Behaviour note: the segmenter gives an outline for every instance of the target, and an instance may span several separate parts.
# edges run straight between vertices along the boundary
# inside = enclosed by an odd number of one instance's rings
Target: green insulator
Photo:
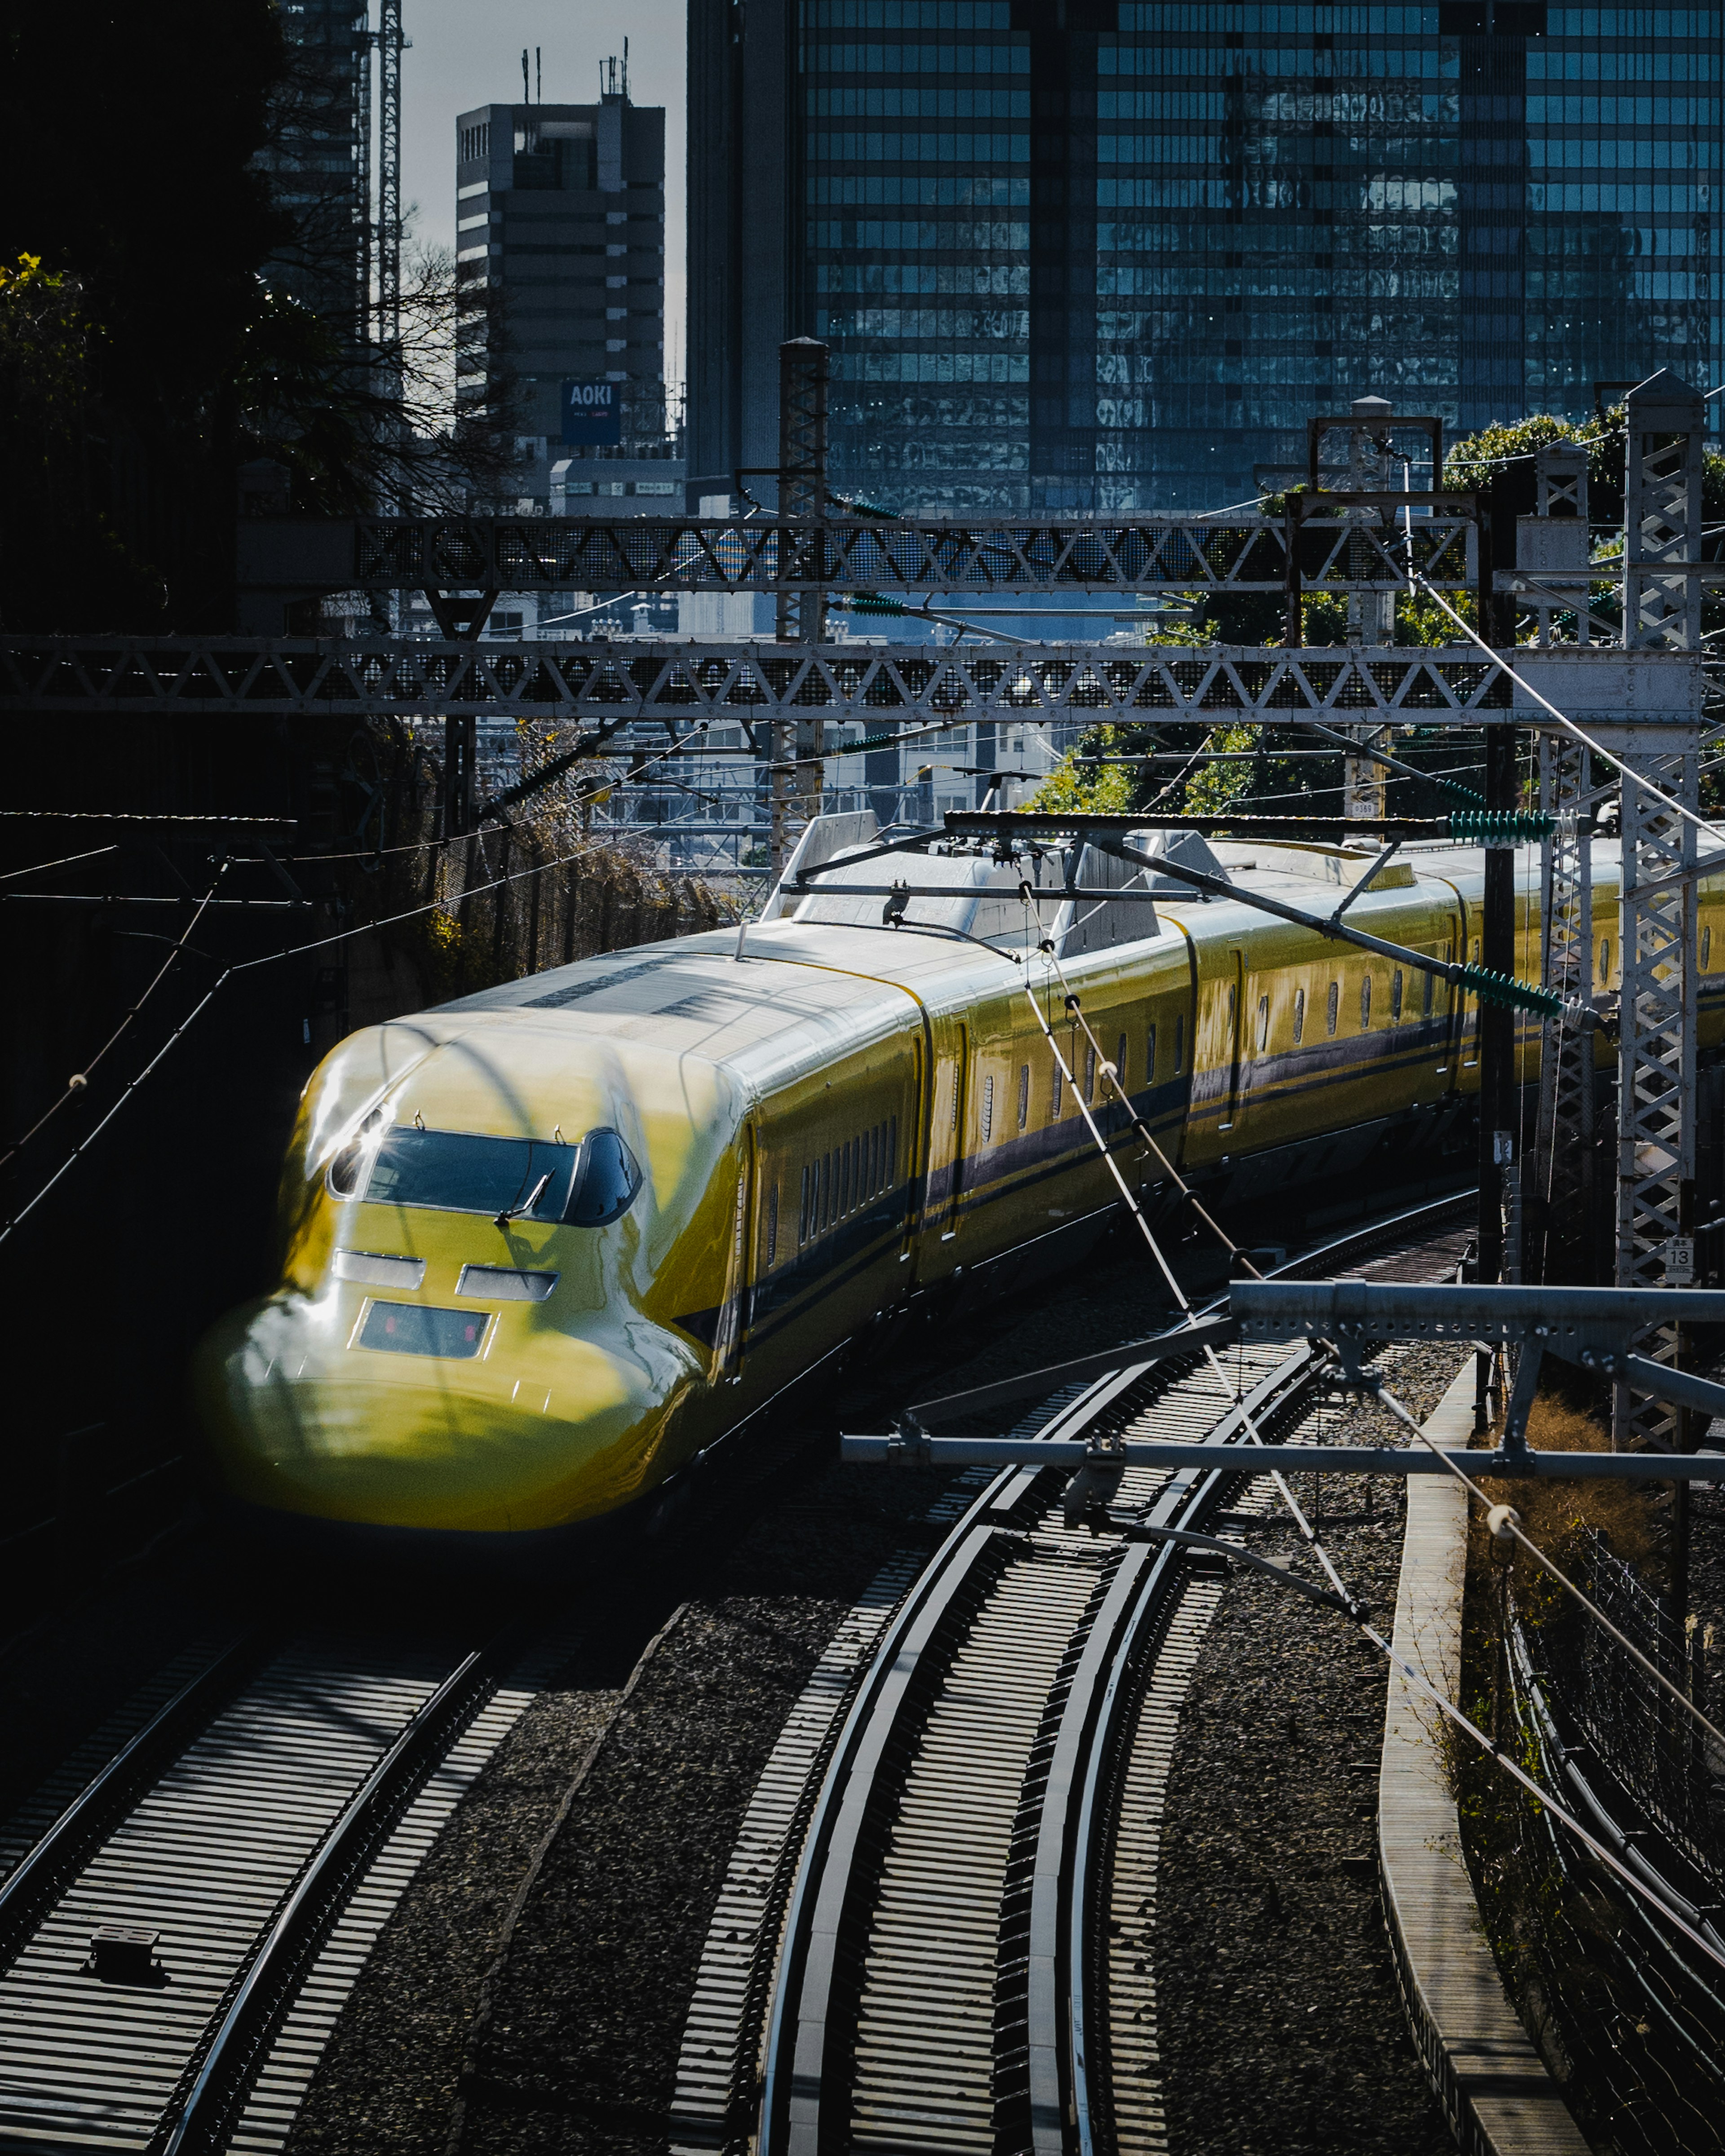
[[[1458,968],[1459,983],[1464,992],[1475,993],[1481,1002],[1505,1008],[1520,1008],[1553,1016],[1560,1015],[1564,1007],[1560,997],[1520,981],[1514,976],[1476,964],[1465,963]]]
[[[1450,835],[1455,839],[1494,844],[1542,839],[1549,835],[1555,828],[1554,819],[1541,812],[1497,811],[1482,808],[1451,812],[1448,819]]]
[[[876,593],[854,593],[845,603],[851,612],[858,613],[902,616],[911,611],[899,601]]]
[[[845,513],[860,518],[877,521],[899,521],[901,513],[875,502],[864,496],[848,496],[834,493],[830,497],[833,505]]]

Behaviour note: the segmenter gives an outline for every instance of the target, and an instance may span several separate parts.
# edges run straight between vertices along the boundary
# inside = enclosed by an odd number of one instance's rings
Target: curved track
[[[264,2152],[281,2147],[327,2034],[371,1944],[454,1804],[530,1698],[548,1647],[508,1632],[475,1652],[382,1648],[369,1640],[247,1638],[205,1663],[20,1851],[0,1887],[0,2148],[126,2149],[173,2156],[228,2147]]]
[[[1249,1418],[1262,1436],[1288,1436],[1311,1410],[1317,1371],[1306,1345],[1234,1351],[1225,1397],[1208,1363],[1166,1367],[1127,1394],[1110,1378],[1043,1409],[1042,1435],[1211,1435],[1241,1447],[1241,1471],[1127,1469],[1100,1532],[1068,1527],[1060,1506],[1063,1473],[1014,1469],[990,1479],[885,1622],[843,1714],[829,1705],[824,1742],[799,1744],[809,1780],[800,1802],[784,1774],[771,1794],[780,1830],[762,1835],[737,1897],[754,1919],[745,1934],[715,1928],[685,2041],[673,2148],[741,2148],[755,2131],[763,2156],[870,2150],[884,2156],[1161,2148],[1152,1988],[1144,1946],[1154,1894],[1158,1809],[1180,1697],[1221,1583],[1214,1572],[1167,1543],[1134,1541],[1121,1521],[1200,1529],[1250,1480]],[[1286,1270],[1322,1273],[1430,1242],[1466,1200],[1420,1208],[1323,1247]]]

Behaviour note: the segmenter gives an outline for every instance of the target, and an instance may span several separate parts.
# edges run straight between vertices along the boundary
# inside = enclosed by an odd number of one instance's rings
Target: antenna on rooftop
[[[531,105],[527,49],[523,48],[521,62],[523,82],[523,104]]]
[[[622,81],[622,93],[624,101],[628,101],[629,91],[629,38],[625,35],[624,41]]]
[[[542,104],[542,72],[540,48],[534,47],[535,82],[535,104]]]

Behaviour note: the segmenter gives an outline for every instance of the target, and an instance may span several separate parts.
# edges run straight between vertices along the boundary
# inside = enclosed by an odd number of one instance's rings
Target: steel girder
[[[888,523],[839,516],[821,521],[556,518],[356,519],[350,585],[357,588],[639,589],[718,592],[814,588],[837,593],[1022,591],[1111,593],[1137,589],[1286,592],[1288,526],[1281,517],[1143,518],[1127,522],[1018,520]],[[1393,518],[1359,515],[1303,520],[1296,542],[1301,589],[1406,590],[1409,534]],[[1450,589],[1471,588],[1477,579],[1476,527],[1470,517],[1437,515],[1410,520],[1414,564],[1429,582]],[[240,534],[270,551],[269,584],[291,584],[292,522]]]
[[[583,644],[170,638],[13,638],[0,644],[0,708],[41,715],[56,711],[326,716],[465,716],[564,721],[747,719],[753,716],[959,724],[977,717],[1221,722],[1230,718],[1377,717],[1421,725],[1471,724],[1510,710],[1511,684],[1476,647],[1348,648],[996,646],[939,649],[926,645]]]

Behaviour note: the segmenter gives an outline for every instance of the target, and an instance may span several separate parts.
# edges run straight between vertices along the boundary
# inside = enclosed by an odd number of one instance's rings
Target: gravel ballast
[[[839,1429],[880,1429],[908,1396],[996,1379],[1158,1330],[1171,1313],[1147,1255],[1130,1232],[1116,1234],[1081,1268],[1006,1312],[923,1329],[824,1390],[750,1491],[716,1493],[680,1546],[634,1548],[608,1579],[588,1578],[570,1661],[526,1710],[449,1820],[359,1973],[290,2138],[290,2156],[502,2156],[516,2150],[663,2151],[690,1994],[737,1829],[762,1768],[811,1670],[854,1600],[895,1554],[933,1549],[946,1530],[927,1517],[951,1476],[836,1466],[831,1445]],[[1228,1685],[1239,1684],[1241,1720],[1255,1707],[1249,1654],[1292,1656],[1307,1693],[1300,1713],[1320,1719],[1352,1649],[1344,1627],[1269,1588],[1232,1589],[1200,1674],[1194,1729],[1224,1778],[1213,1802],[1202,1786],[1206,1760],[1183,1739],[1176,1778],[1190,1771],[1214,1871],[1212,1926],[1281,1927],[1349,1961],[1377,1916],[1368,1888],[1343,1872],[1340,1887],[1301,1852],[1313,1818],[1301,1795],[1315,1743],[1274,1740],[1281,1782],[1271,1786],[1249,1730],[1227,1754]],[[1403,2110],[1364,2102],[1363,2134],[1302,2142],[1272,2083],[1294,2056],[1293,2097],[1310,2092],[1304,2030],[1285,2041],[1259,2014],[1260,2138],[1215,2147],[1424,2151],[1416,2132],[1397,2141],[1387,2121],[1421,2121],[1418,2069],[1392,1993],[1372,1994],[1378,2043],[1409,2092]],[[1398,1527],[1381,1493],[1378,1526],[1336,1532],[1343,1555],[1367,1551],[1380,1606],[1392,1600]],[[1329,2035],[1340,2027],[1352,1977],[1324,1993],[1298,1965],[1286,1979]],[[1163,1934],[1195,1917],[1170,1865]],[[1201,1928],[1189,1943],[1193,1967],[1230,1968]],[[1211,2035],[1233,2025],[1221,2002],[1206,1993],[1199,2017]],[[1350,1830],[1325,1857],[1370,1848],[1369,1820]],[[1235,1671],[1214,1657],[1230,1629],[1239,1634]],[[1358,1491],[1335,1486],[1329,1504],[1358,1509]],[[1189,2063],[1207,2077],[1214,2061],[1199,2045]],[[1373,1675],[1369,1707],[1381,1718],[1382,1676]],[[1351,1675],[1340,1697],[1353,1712],[1359,1688]],[[1356,1926],[1336,1922],[1337,1896]],[[1198,2109],[1218,2116],[1207,2086]]]
[[[1387,1684],[1385,1661],[1345,1620],[1244,1569],[1232,1575],[1200,1655],[1176,1738],[1164,1825],[1153,1954],[1170,2147],[1181,2156],[1439,2156],[1454,2145],[1414,2049],[1399,1994],[1377,1881],[1374,1815]],[[1324,1477],[1322,1538],[1346,1583],[1370,1602],[1377,1627],[1389,1635],[1399,1578],[1405,1486],[1386,1477],[1371,1486],[1373,1518],[1363,1518],[1368,1478]],[[1393,1391],[1422,1419],[1431,1411],[1460,1366],[1454,1349],[1421,1347],[1384,1359]],[[1370,1406],[1328,1410],[1328,1441],[1398,1442],[1387,1414]],[[1271,1527],[1249,1534],[1253,1548],[1317,1576],[1278,1502]],[[1310,1513],[1313,1477],[1299,1476],[1294,1492]]]
[[[1005,1376],[1157,1329],[1168,1309],[1147,1254],[1117,1234],[1083,1266],[1019,1313],[967,1322],[959,1362],[934,1327],[918,1331],[877,1372],[858,1371],[809,1417],[808,1454],[747,1499],[745,1515],[701,1526],[682,1550],[652,1560],[632,1620],[600,1599],[595,1635],[613,1643],[601,1683],[583,1656],[529,1710],[459,1808],[362,1970],[289,2142],[290,2156],[447,2156],[454,2107],[465,2156],[517,2149],[662,2150],[689,1997],[733,1840],[762,1767],[809,1674],[853,1601],[896,1552],[934,1549],[944,1531],[926,1518],[950,1476],[831,1465],[837,1430],[880,1428],[922,1370],[952,1386]],[[526,1892],[477,2031],[482,1987],[538,1842],[586,1762],[566,1818]],[[675,1611],[625,1706],[617,1707],[630,1660]]]

